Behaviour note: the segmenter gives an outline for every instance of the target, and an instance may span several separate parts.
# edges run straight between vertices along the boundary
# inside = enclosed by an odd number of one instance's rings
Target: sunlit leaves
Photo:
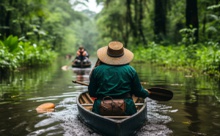
[[[13,37],[11,34],[7,39],[3,41],[4,45],[8,45],[7,46],[9,52],[14,52],[18,47],[18,37]]]
[[[220,4],[216,4],[218,5],[214,5],[207,7],[207,9],[211,9],[211,10],[215,9],[220,8]]]
[[[41,65],[50,64],[51,60],[53,60],[55,57],[55,53],[50,51],[49,49],[45,47],[46,46],[32,44],[32,43],[28,41],[26,42],[18,41],[18,38],[15,36],[9,36],[8,38],[3,41],[0,41],[0,64],[1,66],[0,71],[3,70],[10,70],[14,69],[18,67],[35,66]]]

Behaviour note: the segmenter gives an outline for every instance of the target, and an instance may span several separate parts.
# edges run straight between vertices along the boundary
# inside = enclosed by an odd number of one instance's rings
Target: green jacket
[[[113,96],[111,97],[122,95],[128,93],[129,93],[138,97],[146,98],[149,95],[148,92],[141,86],[139,78],[135,69],[131,66],[129,64],[116,66],[114,65],[100,64],[102,65],[97,66],[92,72],[90,79],[90,83],[88,87],[89,93],[91,97],[95,97],[99,98],[105,96]],[[125,98],[126,106],[126,114],[129,115],[136,113],[136,109],[133,101],[132,98]],[[95,113],[99,113],[99,107],[101,100],[97,99],[94,104],[93,106],[93,110]]]

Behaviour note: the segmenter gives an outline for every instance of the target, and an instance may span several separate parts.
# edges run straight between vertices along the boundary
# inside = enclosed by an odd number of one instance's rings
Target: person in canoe
[[[87,51],[85,50],[83,46],[80,46],[76,53],[76,57],[73,62],[73,64],[80,64],[81,62],[85,63],[89,62],[89,55]]]
[[[139,97],[146,98],[149,94],[148,90],[143,88],[140,82],[139,78],[135,69],[128,64],[133,60],[134,55],[131,51],[123,47],[123,43],[116,41],[111,41],[108,45],[101,48],[97,50],[97,58],[98,56],[97,65],[92,71],[90,77],[90,82],[88,88],[89,93],[91,97],[95,97],[96,98],[94,102],[92,111],[98,114],[103,115],[131,115],[137,112],[135,105],[132,99],[132,95]],[[112,103],[109,105],[113,105],[113,107],[109,107],[108,103]]]

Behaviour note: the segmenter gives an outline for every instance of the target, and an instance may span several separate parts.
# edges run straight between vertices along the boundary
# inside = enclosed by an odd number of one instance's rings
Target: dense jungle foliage
[[[98,0],[95,1],[104,8],[98,13],[88,10],[78,10],[78,6],[85,7],[88,0],[0,0],[0,7],[0,73],[18,68],[32,66],[39,66],[51,63],[58,54],[64,55],[69,54],[74,55],[78,46],[83,45],[90,54],[95,54],[96,49],[102,46],[107,45],[109,41],[116,40],[122,41],[126,47],[135,52],[135,61],[146,61],[170,68],[176,68],[196,70],[213,75],[218,75],[220,67],[220,49],[219,51],[220,27],[220,0],[182,0],[178,1],[174,0]]]

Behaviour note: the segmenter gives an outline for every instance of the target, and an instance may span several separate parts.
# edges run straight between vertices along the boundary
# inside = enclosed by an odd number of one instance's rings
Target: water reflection
[[[89,68],[79,69],[81,68],[73,68],[72,71],[73,69],[74,76],[72,77],[76,76],[76,80],[79,81],[83,81],[81,82],[85,81],[88,82],[89,80],[89,76],[91,69]]]
[[[76,98],[80,92],[87,90],[87,86],[72,83],[72,80],[77,80],[89,83],[89,74],[91,69],[84,69],[70,68],[64,72],[61,67],[69,62],[59,61],[54,66],[37,69],[32,69],[22,72],[18,72],[8,78],[0,80],[0,135],[6,136],[11,135],[15,135],[42,136],[46,135],[69,136],[100,136],[80,122],[77,117],[78,113],[76,102]],[[161,102],[147,99],[148,114],[147,112],[148,122],[137,132],[137,136],[153,136],[158,135],[163,136],[176,135],[180,136],[197,135],[219,135],[220,119],[220,97],[219,80],[193,73],[189,73],[173,71],[169,71],[162,68],[158,68],[148,64],[143,63],[141,64],[133,63],[132,66],[134,66],[137,71],[144,88],[161,87],[174,91],[174,96],[172,100],[167,102]],[[35,110],[41,103],[51,102],[56,105],[54,112],[39,114]]]
[[[48,135],[81,136],[100,136],[89,128],[80,122],[77,117],[78,113],[76,102],[76,98],[80,92],[88,90],[86,86],[71,83],[72,80],[77,80],[89,83],[89,74],[91,69],[84,69],[70,68],[64,71],[59,68],[64,64],[51,68],[37,71],[27,72],[29,74],[20,73],[7,82],[11,85],[7,86],[5,81],[2,82],[1,87],[5,91],[1,91],[4,93],[8,93],[2,100],[0,111],[1,117],[0,119],[1,123],[0,132],[1,135],[18,135],[39,136]],[[155,135],[159,132],[164,135],[169,135],[172,131],[165,125],[172,120],[170,117],[166,115],[172,108],[163,104],[160,104],[155,101],[148,99],[148,122],[141,129],[137,134],[138,136],[145,135]],[[50,113],[37,114],[35,108],[40,105],[49,102],[55,103],[55,111]],[[11,99],[12,98],[17,98],[11,96],[18,96],[17,102]],[[9,98],[8,104],[2,103],[7,101],[6,98]]]
[[[38,90],[39,86],[41,86],[47,83],[47,81],[50,81],[55,73],[55,68],[52,66],[53,67],[36,68],[28,69],[24,71],[16,72],[12,74],[7,76],[7,78],[4,78],[4,79],[0,77],[0,87],[1,93],[0,91],[1,96],[0,103],[8,101],[8,102],[15,101],[19,101],[25,98],[22,97],[28,97],[33,93]]]

